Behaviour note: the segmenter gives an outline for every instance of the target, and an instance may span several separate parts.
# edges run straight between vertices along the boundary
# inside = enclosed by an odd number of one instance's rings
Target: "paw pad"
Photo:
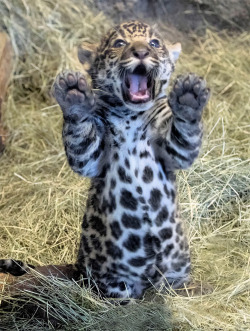
[[[173,88],[172,92],[170,94],[169,102],[173,112],[178,112],[182,111],[189,112],[195,112],[201,113],[209,97],[209,90],[206,86],[206,83],[204,79],[195,75],[191,73],[185,76],[178,76]]]
[[[53,94],[63,111],[65,113],[69,114],[73,106],[81,105],[81,111],[91,109],[94,105],[95,102],[94,95],[91,89],[88,85],[84,76],[84,75],[79,72],[67,71],[60,73],[57,77],[53,86]],[[77,110],[75,108],[74,112]]]

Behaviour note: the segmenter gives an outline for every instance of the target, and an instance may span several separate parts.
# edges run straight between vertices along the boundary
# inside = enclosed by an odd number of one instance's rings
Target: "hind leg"
[[[159,289],[163,284],[166,291],[173,294],[173,292],[168,289],[172,288],[176,294],[183,296],[198,296],[207,294],[213,292],[213,287],[207,283],[203,283],[199,281],[194,281],[190,275],[191,265],[190,258],[190,254],[187,241],[185,237],[182,238],[184,239],[180,239],[179,246],[177,246],[175,250],[172,246],[167,249],[171,248],[173,249],[168,252],[172,251],[171,257],[171,261],[169,263],[169,268],[163,267],[161,269],[165,271],[161,280],[158,284]]]
[[[170,287],[174,289],[183,288],[183,284],[189,282],[190,278],[191,264],[190,258],[190,254],[188,242],[180,219],[176,217],[173,227],[173,236],[169,239],[167,239],[163,250],[157,258],[158,262],[156,266],[159,272],[163,276],[159,280],[157,285],[164,283],[166,287]]]
[[[186,252],[181,252],[179,253],[177,258],[173,259],[171,263],[171,269],[167,270],[164,274],[164,282],[167,286],[172,288],[174,289],[178,289],[183,288],[184,284],[187,284],[190,280],[190,268],[191,270],[190,256],[189,251],[184,251]]]

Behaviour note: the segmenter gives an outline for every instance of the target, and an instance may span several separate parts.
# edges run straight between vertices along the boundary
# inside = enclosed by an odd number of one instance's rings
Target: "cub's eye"
[[[125,46],[127,43],[123,40],[119,39],[115,41],[113,45],[113,47],[118,48]]]
[[[149,44],[149,45],[153,47],[158,48],[160,47],[160,43],[159,40],[155,39],[154,39],[150,41]]]

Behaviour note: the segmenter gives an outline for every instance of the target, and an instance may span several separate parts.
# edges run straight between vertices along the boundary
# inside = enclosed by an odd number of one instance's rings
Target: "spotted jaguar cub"
[[[190,257],[188,245],[178,213],[174,170],[188,168],[198,155],[201,143],[202,133],[201,115],[210,93],[203,79],[193,74],[178,77],[168,98],[165,91],[181,49],[180,44],[171,45],[166,43],[155,29],[146,24],[136,21],[131,21],[117,26],[109,31],[98,45],[86,44],[79,51],[79,59],[86,66],[92,81],[92,86],[88,85],[86,78],[81,72],[66,71],[58,75],[53,87],[54,95],[62,110],[64,119],[63,130],[63,140],[69,164],[73,170],[82,176],[91,177],[91,185],[85,213],[82,225],[82,232],[77,264],[77,268],[83,275],[90,274],[103,296],[125,298],[139,298],[149,286],[159,287],[163,283],[176,289],[189,279],[190,267]]]

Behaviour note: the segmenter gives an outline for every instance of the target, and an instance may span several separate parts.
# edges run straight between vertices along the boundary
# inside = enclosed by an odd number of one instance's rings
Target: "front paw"
[[[190,73],[191,74],[180,76],[178,77],[170,94],[169,103],[174,115],[180,118],[193,121],[201,118],[202,111],[207,102],[209,98],[209,90],[206,86],[205,80],[195,75]]]
[[[94,106],[95,102],[95,98],[94,94],[91,89],[88,85],[84,75],[79,72],[68,71],[64,71],[57,76],[55,81],[53,85],[52,91],[53,95],[57,101],[66,117],[72,116],[75,117],[77,116],[80,117],[81,113],[92,110]]]

